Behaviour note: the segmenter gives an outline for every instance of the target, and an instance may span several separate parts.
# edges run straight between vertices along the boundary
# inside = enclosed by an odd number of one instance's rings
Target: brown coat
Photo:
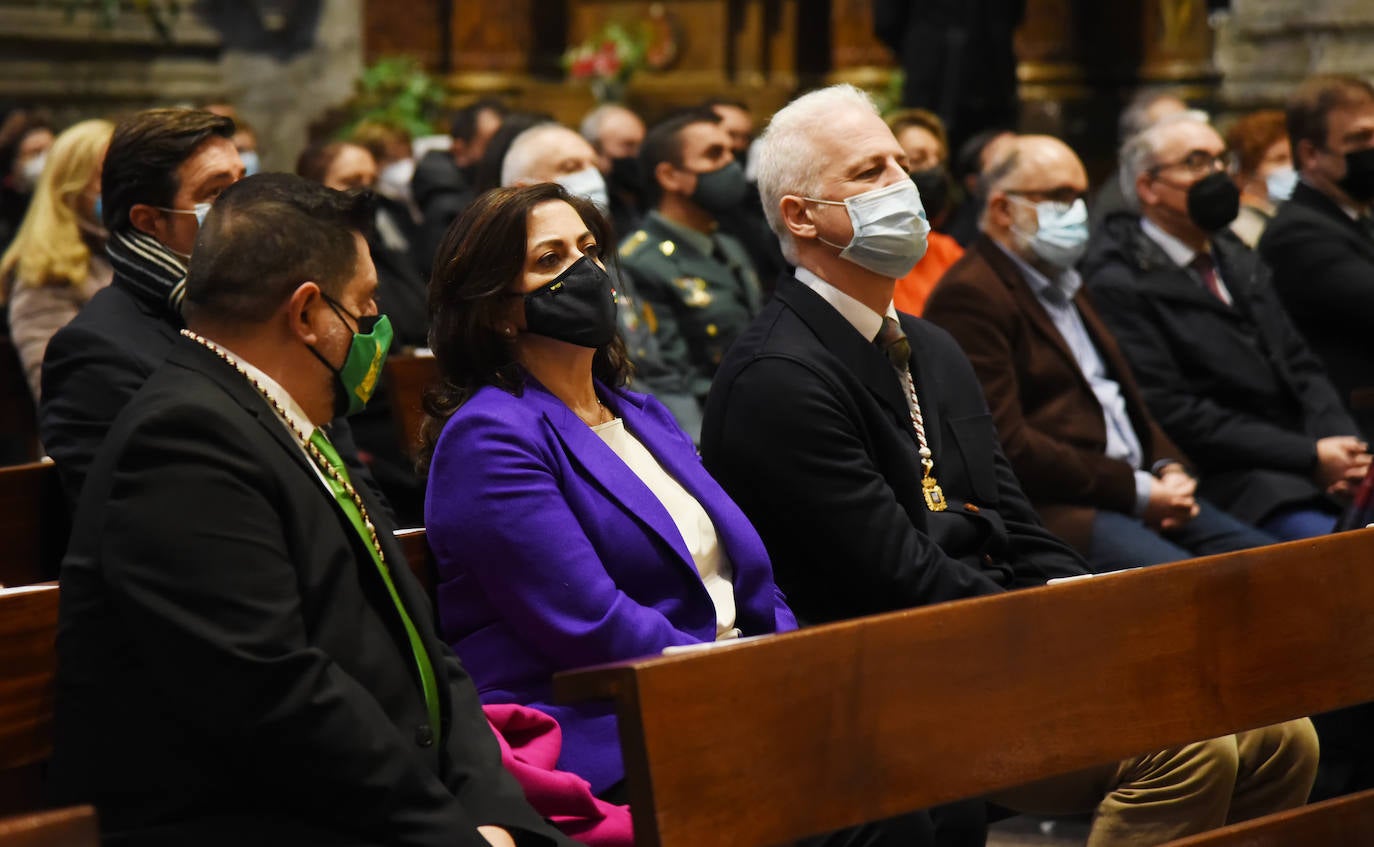
[[[1050,530],[1083,552],[1088,547],[1095,509],[1132,513],[1136,495],[1133,470],[1126,462],[1106,457],[1106,427],[1102,408],[1069,348],[1015,263],[985,236],[980,236],[961,260],[949,269],[927,303],[925,317],[951,333],[971,360],[989,403],[1004,450],[1029,499]],[[1073,300],[1111,376],[1118,382],[1142,449],[1146,468],[1161,458],[1184,458],[1149,415],[1127,362],[1082,289]]]

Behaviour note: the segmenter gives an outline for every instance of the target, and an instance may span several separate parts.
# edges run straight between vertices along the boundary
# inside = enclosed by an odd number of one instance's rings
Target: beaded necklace
[[[340,486],[356,507],[369,536],[369,540],[379,559],[385,564],[385,556],[374,524],[361,497],[351,483],[301,430],[294,424],[284,408],[259,381],[249,374],[244,367],[217,344],[187,329],[181,329],[181,334],[203,346],[233,368],[251,384],[267,402],[295,437],[298,443],[322,473],[326,475]]]

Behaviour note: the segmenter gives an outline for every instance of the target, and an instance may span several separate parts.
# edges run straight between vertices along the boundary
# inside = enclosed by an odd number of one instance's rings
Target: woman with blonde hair
[[[103,158],[113,131],[113,124],[104,120],[87,120],[66,129],[54,142],[20,228],[0,261],[0,295],[9,297],[8,327],[34,398],[39,399],[41,364],[50,337],[70,321],[95,292],[109,284],[113,271],[103,252],[107,234],[100,216],[100,189]]]

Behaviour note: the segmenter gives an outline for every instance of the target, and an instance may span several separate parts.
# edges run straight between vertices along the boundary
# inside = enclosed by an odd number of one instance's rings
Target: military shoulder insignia
[[[619,254],[623,257],[628,257],[640,247],[649,238],[648,233],[641,229],[637,231],[624,240],[619,249]]]
[[[702,308],[711,304],[713,296],[707,289],[707,284],[705,279],[698,277],[681,277],[674,280],[674,284],[678,289],[685,305],[694,308]]]

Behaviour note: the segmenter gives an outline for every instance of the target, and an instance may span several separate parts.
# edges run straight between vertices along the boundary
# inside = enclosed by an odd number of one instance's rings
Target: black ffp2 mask
[[[1367,203],[1374,199],[1374,148],[1366,149],[1345,154],[1346,174],[1338,184],[1349,197],[1359,203]]]
[[[948,202],[949,188],[949,176],[943,165],[937,165],[931,168],[912,172],[908,175],[916,185],[928,219],[933,220],[943,213]]]
[[[548,284],[524,295],[526,331],[583,347],[599,348],[609,343],[615,336],[617,311],[616,294],[608,273],[584,255]]]
[[[1206,232],[1215,232],[1229,225],[1238,215],[1240,203],[1240,191],[1227,173],[1215,172],[1195,182],[1188,190],[1186,200],[1188,215],[1193,223]]]

